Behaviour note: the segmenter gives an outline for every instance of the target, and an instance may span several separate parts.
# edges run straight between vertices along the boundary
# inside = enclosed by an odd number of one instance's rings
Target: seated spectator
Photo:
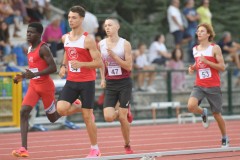
[[[20,37],[17,34],[18,31],[20,31],[20,23],[22,20],[21,14],[19,10],[13,10],[13,9],[9,0],[0,0],[0,10],[1,20],[5,22],[9,25],[12,24],[14,24],[14,31],[13,36],[16,37]]]
[[[37,7],[36,3],[32,0],[23,0],[24,3],[26,8],[27,13],[30,19],[29,22],[41,22],[39,21],[43,20],[44,16],[39,10]]]
[[[149,50],[149,61],[152,63],[160,65],[165,65],[166,61],[170,58],[171,58],[171,54],[168,52],[166,47],[164,43],[165,43],[165,38],[163,34],[160,34],[156,36],[154,42],[151,43]]]
[[[136,61],[135,66],[139,72],[138,71],[137,77],[137,81],[138,91],[144,91],[146,90],[152,92],[156,92],[156,91],[152,85],[153,82],[155,78],[156,74],[156,72],[151,72],[155,70],[155,66],[150,64],[147,58],[146,54],[146,50],[147,48],[145,44],[144,43],[140,43],[138,46],[138,48],[135,52],[134,54],[136,55]],[[147,80],[147,87],[144,87],[144,85],[146,78]],[[148,71],[150,72],[145,72]],[[142,71],[144,72],[141,72]]]
[[[5,22],[0,22],[0,48],[2,55],[2,60],[6,62],[14,61],[14,62],[16,61],[16,57],[12,54],[12,46],[9,39],[10,39],[8,27],[8,24]]]
[[[34,0],[36,7],[36,9],[37,7],[39,11],[43,16],[45,18],[48,20],[50,19],[50,12],[51,14],[50,5],[50,0]]]
[[[23,1],[24,0],[12,0],[12,7],[15,11],[16,10],[20,11],[21,17],[23,18],[23,22],[27,24],[28,23],[30,19],[27,13],[26,7]]]
[[[231,33],[226,31],[227,32],[224,32],[221,39],[218,43],[218,44],[222,50],[223,55],[225,59],[225,60],[229,60],[235,63],[238,68],[240,69],[240,62],[239,58],[240,48],[240,44],[236,42],[235,43],[232,39]]]
[[[167,63],[167,68],[173,70],[179,70],[184,69],[184,64],[182,60],[183,60],[183,53],[182,49],[181,49],[177,48],[179,49],[174,49],[172,52],[172,56],[171,60]],[[177,90],[182,91],[184,90],[185,80],[185,72],[175,71],[173,71],[171,75],[171,82],[172,90],[176,91]]]
[[[60,26],[61,18],[61,17],[57,15],[52,18],[50,23],[46,28],[43,34],[42,40],[50,44],[50,48],[52,52],[53,56],[53,57],[57,57],[56,53],[58,52],[56,51],[63,49],[63,44],[61,40],[62,34],[62,30]]]

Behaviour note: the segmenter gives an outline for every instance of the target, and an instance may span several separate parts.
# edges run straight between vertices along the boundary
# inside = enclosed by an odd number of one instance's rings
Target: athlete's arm
[[[100,53],[98,49],[97,48],[96,42],[89,36],[86,36],[84,44],[85,48],[85,49],[89,50],[91,56],[93,60],[94,61],[88,62],[80,62],[76,60],[71,61],[71,64],[73,68],[79,68],[83,67],[90,68],[101,68],[103,64],[102,61]]]
[[[104,63],[100,69],[99,67],[101,80],[100,85],[103,89],[104,88],[106,87],[105,74],[105,66]],[[100,46],[98,45],[99,50],[100,50]]]
[[[188,70],[189,74],[193,74],[194,72],[195,69],[196,71],[196,63],[192,64],[194,65],[189,65],[189,66]]]
[[[122,59],[113,52],[112,50],[108,49],[107,49],[109,56],[110,56],[123,68],[128,71],[131,71],[132,69],[132,61],[131,44],[127,41],[125,41],[124,46],[124,50],[125,60]]]
[[[66,52],[64,52],[62,63],[60,66],[59,76],[62,78],[64,77],[67,71],[67,65]],[[62,42],[64,45],[65,40],[66,34],[62,36]]]
[[[45,60],[45,61],[48,65],[48,67],[43,70],[39,72],[35,73],[35,76],[47,75],[53,73],[55,73],[57,70],[56,64],[53,58],[50,48],[46,45],[42,45],[40,48],[39,53],[40,57]]]
[[[217,61],[217,63],[212,62],[207,60],[207,59],[202,56],[201,57],[201,61],[206,64],[215,69],[219,71],[224,71],[225,69],[225,65],[221,49],[218,45],[215,45],[213,48],[213,54]]]

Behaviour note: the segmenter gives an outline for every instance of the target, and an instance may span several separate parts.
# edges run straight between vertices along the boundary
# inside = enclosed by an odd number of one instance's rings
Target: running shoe
[[[132,123],[133,120],[133,116],[131,112],[131,105],[129,103],[128,109],[127,118],[129,123]]]
[[[222,146],[220,147],[225,148],[229,147],[229,138],[227,136],[226,138],[222,138]]]
[[[208,113],[208,112],[207,108],[203,108],[202,122],[202,124],[204,128],[208,128],[209,126]]]
[[[21,147],[17,150],[13,150],[12,153],[12,155],[16,157],[28,157],[29,155],[28,151],[24,148],[26,147]]]
[[[48,131],[48,129],[44,127],[40,124],[34,124],[31,128],[31,130],[38,131]]]
[[[101,154],[99,149],[91,149],[89,155],[85,158],[89,158],[100,157],[101,155]]]
[[[78,104],[76,105],[81,104],[81,101],[78,99],[76,99],[74,102],[74,104]]]
[[[124,147],[126,155],[127,154],[133,154],[133,150],[132,150],[130,145],[125,145]]]
[[[81,128],[74,123],[70,121],[66,120],[64,123],[65,126],[71,129],[79,129]]]

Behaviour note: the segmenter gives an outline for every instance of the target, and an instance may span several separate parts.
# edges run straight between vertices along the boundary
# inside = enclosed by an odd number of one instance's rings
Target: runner
[[[205,128],[209,127],[208,113],[208,109],[199,107],[201,100],[206,97],[210,105],[210,108],[214,117],[217,122],[222,135],[222,147],[229,147],[229,140],[226,133],[226,129],[225,122],[221,115],[222,109],[222,95],[220,85],[220,79],[219,72],[225,71],[225,66],[222,54],[220,47],[212,42],[215,35],[214,31],[211,25],[205,23],[198,25],[196,34],[198,39],[199,44],[193,48],[193,54],[195,61],[194,65],[193,65],[188,68],[190,75],[195,71],[197,72],[196,77],[195,85],[188,101],[188,107],[189,111],[193,113],[202,115],[202,121]]]
[[[132,66],[131,44],[126,40],[118,36],[118,31],[120,27],[118,20],[114,18],[107,18],[104,25],[106,33],[108,37],[99,42],[99,46],[103,61],[104,61],[105,67],[103,66],[101,69],[101,87],[106,88],[105,93],[104,106],[104,117],[107,122],[111,122],[118,119],[121,124],[121,128],[123,137],[125,142],[125,146],[124,146],[126,154],[132,154],[133,152],[130,145],[130,127],[129,123],[131,123],[133,118],[130,109],[130,102],[132,90],[132,81],[130,77]],[[119,102],[119,106],[118,106],[117,102]],[[116,103],[117,107],[115,109]]]
[[[102,62],[100,54],[98,50],[95,42],[93,38],[88,35],[88,33],[83,31],[82,24],[85,14],[85,9],[80,6],[73,6],[70,10],[68,16],[68,20],[71,30],[68,34],[63,35],[62,39],[64,46],[65,52],[63,62],[60,69],[59,73],[60,77],[64,77],[67,71],[67,79],[66,83],[61,92],[57,106],[57,110],[59,114],[63,116],[71,114],[78,112],[82,112],[83,117],[91,143],[91,149],[89,155],[86,157],[97,157],[101,155],[100,151],[97,144],[97,129],[95,124],[92,119],[95,95],[96,68],[100,68],[102,66]],[[82,108],[75,108],[71,107],[71,104],[80,96]]]

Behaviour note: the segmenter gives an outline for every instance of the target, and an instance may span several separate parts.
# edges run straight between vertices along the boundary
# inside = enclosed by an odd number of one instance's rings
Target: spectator
[[[209,0],[202,0],[201,5],[201,6],[197,8],[197,13],[199,14],[200,18],[199,20],[200,24],[203,23],[212,24],[211,18],[212,20],[212,15],[209,8]]]
[[[145,44],[144,43],[140,43],[138,46],[138,48],[135,52],[136,58],[136,65],[135,65],[138,71],[140,71],[137,76],[137,79],[138,91],[145,91],[144,83],[146,79],[148,80],[146,89],[151,92],[156,92],[156,91],[152,85],[153,82],[155,78],[156,74],[156,72],[151,72],[155,70],[155,66],[150,64],[150,63],[147,58],[146,54],[146,50],[147,48]],[[148,72],[140,72],[142,71],[150,71]]]
[[[16,61],[16,57],[12,54],[11,55],[12,51],[11,44],[9,38],[10,38],[9,33],[8,24],[5,22],[0,22],[0,48],[2,55],[3,61],[7,62],[14,61],[14,62]]]
[[[183,60],[183,50],[181,48],[177,48],[172,51],[172,59],[167,63],[167,67],[170,69],[175,70],[184,69],[184,64],[182,60]],[[173,71],[171,75],[172,77],[171,83],[172,89],[172,90],[176,91],[175,90],[183,91],[184,90],[185,80],[185,72],[175,71]]]
[[[232,38],[231,33],[226,31],[226,32],[223,33],[222,37],[218,43],[218,44],[222,50],[223,55],[225,58],[225,60],[229,60],[234,62],[239,69],[240,69],[240,62],[239,58],[240,48],[240,44],[238,43],[233,41]]]
[[[86,10],[85,16],[83,21],[82,26],[84,30],[85,31],[95,39],[95,34],[97,33],[99,25],[98,22],[97,17],[93,14],[87,11]]]
[[[99,23],[99,27],[97,33],[95,34],[96,38],[97,43],[98,42],[103,39],[106,38],[106,33],[104,29],[104,22],[102,21],[100,22]]]
[[[193,56],[192,51],[193,46],[196,44],[196,40],[195,38],[197,25],[198,25],[199,16],[196,11],[194,7],[195,0],[185,0],[185,6],[183,10],[183,13],[186,18],[188,22],[188,26],[185,31],[185,35],[189,35],[191,37],[191,41],[189,41],[188,48],[188,52],[189,62],[193,62],[194,60]]]
[[[149,50],[149,61],[152,63],[160,65],[165,65],[167,59],[171,58],[171,54],[169,53],[168,52],[166,47],[164,43],[165,43],[165,38],[163,34],[160,34],[156,36],[154,42],[151,43]]]
[[[37,7],[35,2],[32,0],[23,0],[24,3],[27,11],[28,16],[29,14],[30,21],[28,22],[40,22],[44,17],[42,13],[41,13]]]
[[[181,44],[184,43],[188,42],[190,40],[189,36],[187,37],[184,36],[184,26],[183,17],[179,9],[180,3],[180,1],[178,0],[171,0],[171,4],[168,8],[167,11],[167,16],[169,25],[170,33],[172,33],[174,37],[175,43],[175,48],[180,48]]]
[[[27,13],[26,7],[23,1],[24,0],[12,0],[12,6],[13,10],[17,10],[20,11],[21,17],[23,17],[23,21],[24,23],[28,23],[30,19]]]
[[[36,7],[43,16],[45,18],[48,20],[50,19],[50,12],[51,14],[50,5],[50,0],[34,0]]]
[[[56,15],[51,19],[51,20],[50,24],[47,26],[44,32],[42,39],[43,41],[48,43],[49,45],[50,43],[50,48],[52,52],[53,56],[53,57],[57,57],[56,53],[58,52],[56,51],[63,49],[63,43],[61,42],[61,38],[63,34],[62,35],[62,30],[60,26],[61,18],[60,16]]]
[[[13,9],[9,0],[1,0],[0,3],[0,12],[1,20],[6,22],[8,25],[13,24],[14,24],[14,31],[13,36],[15,37],[19,37],[19,35],[17,35],[17,32],[20,31],[20,23],[22,20],[22,18],[19,10],[13,10]]]

